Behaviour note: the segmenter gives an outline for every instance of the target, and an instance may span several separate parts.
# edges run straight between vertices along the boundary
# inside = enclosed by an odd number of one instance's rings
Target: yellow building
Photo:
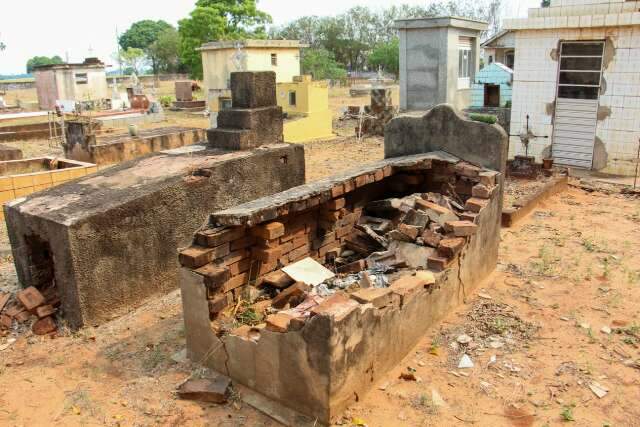
[[[223,108],[230,107],[230,73],[237,71],[275,71],[277,82],[291,82],[294,77],[300,75],[300,49],[308,46],[297,41],[291,40],[231,40],[213,42],[205,44],[199,49],[202,55],[203,69],[203,82],[210,112],[216,112]]]
[[[333,137],[332,124],[332,113],[329,107],[329,95],[327,81],[312,81],[312,76],[295,76],[292,82],[277,84],[277,103],[289,117],[284,123],[284,141],[289,142],[300,142]]]

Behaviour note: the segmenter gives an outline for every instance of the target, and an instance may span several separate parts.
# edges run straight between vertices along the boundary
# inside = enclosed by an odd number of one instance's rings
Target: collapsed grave
[[[401,360],[425,332],[459,303],[495,268],[498,251],[506,136],[499,127],[465,121],[446,106],[437,107],[422,117],[403,117],[393,120],[386,129],[385,148],[399,155],[345,174],[292,189],[211,214],[208,225],[195,234],[193,245],[179,252],[182,269],[181,282],[188,356],[230,377],[243,394],[245,400],[288,425],[327,424],[367,391],[377,379]],[[408,142],[405,137],[419,131],[420,136]],[[441,136],[429,138],[436,128]],[[460,158],[474,159],[475,165]]]
[[[371,89],[371,101],[370,105],[364,107],[364,117],[361,124],[356,129],[357,136],[366,135],[377,135],[384,136],[384,127],[394,116],[397,112],[397,108],[392,105],[392,94],[391,89],[383,88]]]
[[[248,129],[253,138],[247,150],[236,150],[245,147],[224,145],[212,133],[208,144],[199,144],[154,153],[42,192],[12,201],[5,206],[6,219],[18,278],[22,286],[43,289],[53,284],[59,294],[62,312],[71,327],[96,324],[109,320],[144,302],[146,298],[164,294],[176,288],[179,267],[175,254],[178,248],[189,244],[194,229],[200,226],[211,212],[284,190],[304,183],[304,153],[301,146],[282,144],[282,133],[260,135]],[[266,96],[275,103],[275,73],[233,73],[231,85],[242,85],[245,90],[234,95],[234,103],[247,106],[240,114],[253,119],[261,114],[254,105],[256,100],[262,103]],[[275,116],[270,126],[282,129],[282,118]],[[245,125],[255,126],[255,121],[249,120]]]

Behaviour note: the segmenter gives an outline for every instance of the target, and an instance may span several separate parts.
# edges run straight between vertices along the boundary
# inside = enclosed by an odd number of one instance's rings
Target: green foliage
[[[28,60],[26,65],[27,73],[31,73],[34,71],[34,67],[38,66],[56,64],[61,64],[64,62],[60,56],[56,55],[52,57],[42,56],[36,56]]]
[[[346,76],[346,70],[340,67],[331,52],[325,49],[320,48],[312,49],[314,48],[304,49],[302,60],[302,69],[304,74],[309,74],[313,76],[315,80],[323,80],[330,79],[335,80],[344,79]]]
[[[151,62],[154,73],[158,72],[161,64],[152,47],[158,40],[162,34],[169,30],[175,30],[170,24],[162,20],[157,21],[149,20],[142,20],[135,23],[124,33],[120,36],[119,41],[120,47],[125,51],[131,48],[141,49]]]
[[[170,95],[162,95],[164,96],[160,96],[159,101],[162,106],[166,108],[170,107],[172,103],[173,99],[174,98]]]
[[[178,71],[180,67],[180,58],[179,54],[180,44],[180,37],[178,32],[175,28],[171,27],[161,32],[153,43],[147,49],[149,56],[155,60],[156,66],[156,72],[167,72],[169,73]]]
[[[573,405],[571,406],[565,406],[560,414],[563,421],[568,422],[575,421],[575,419],[572,411],[573,409]]]
[[[265,24],[271,23],[271,16],[257,9],[256,0],[197,0],[195,8],[188,18],[179,21],[180,47],[180,54],[182,62],[187,66],[193,77],[201,79],[203,74],[201,54],[197,49],[203,44],[211,41],[222,40],[231,40],[245,38],[262,38],[266,37]]]
[[[121,53],[121,57],[124,64],[128,67],[132,69],[136,74],[140,74],[141,69],[144,64],[145,58],[145,54],[143,50],[139,48],[131,47]]]
[[[368,58],[369,65],[373,69],[381,67],[385,71],[394,74],[397,78],[399,74],[399,39],[395,36],[392,40],[379,44],[373,49]]]
[[[389,64],[394,63],[393,58],[389,58],[391,48],[387,45],[397,40],[397,31],[393,26],[396,19],[443,16],[460,16],[489,22],[489,33],[495,34],[499,29],[500,8],[503,0],[449,0],[438,2],[429,2],[428,6],[395,5],[378,11],[362,6],[353,7],[344,13],[336,16],[323,17],[307,16],[299,18],[281,27],[270,29],[270,38],[279,39],[295,39],[309,44],[313,48],[321,48],[330,51],[334,56],[336,61],[344,67],[353,70],[368,67],[372,69],[381,64],[381,56],[389,59],[387,64],[382,64],[388,72],[394,72]],[[372,63],[372,56],[376,60]]]
[[[493,115],[487,114],[483,114],[473,113],[468,116],[471,120],[485,123],[490,124],[495,124],[497,121],[497,117]]]

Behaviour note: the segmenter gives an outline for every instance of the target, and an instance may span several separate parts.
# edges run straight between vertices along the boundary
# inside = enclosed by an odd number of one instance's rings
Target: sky
[[[108,64],[116,64],[112,54],[116,51],[116,30],[122,33],[134,22],[144,19],[164,20],[174,25],[192,11],[196,0],[111,0],[107,2],[100,0],[65,0],[61,2],[53,2],[42,0],[17,0],[4,5],[0,23],[0,40],[8,47],[0,53],[0,75],[24,73],[27,60],[36,55],[50,56],[57,55],[72,62],[81,62],[86,56],[96,56]],[[259,8],[273,16],[274,24],[280,25],[305,15],[336,15],[353,6],[362,5],[378,8],[388,7],[391,2],[387,0],[258,0]],[[504,15],[508,17],[526,16],[527,7],[537,7],[541,0],[504,0],[505,6]],[[404,3],[424,6],[429,0],[400,0],[394,4]]]

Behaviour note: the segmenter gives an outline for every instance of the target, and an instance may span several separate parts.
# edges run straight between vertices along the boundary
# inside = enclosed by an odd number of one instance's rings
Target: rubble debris
[[[43,295],[34,287],[30,287],[18,292],[16,295],[16,299],[24,306],[27,311],[33,312],[36,308],[45,303],[45,299]]]
[[[231,379],[225,376],[218,375],[213,378],[197,379],[190,379],[181,384],[177,390],[177,395],[182,399],[221,404],[227,402],[230,395]]]
[[[51,316],[49,316],[37,320],[32,326],[32,330],[35,335],[46,335],[55,332],[57,329],[55,322]]]
[[[474,364],[470,357],[465,353],[460,360],[458,364],[458,369],[469,369],[474,367]]]
[[[281,270],[284,272],[297,282],[302,282],[314,286],[318,285],[326,280],[335,276],[336,275],[321,264],[311,258],[308,257],[300,261],[289,265]]]
[[[588,386],[590,389],[597,397],[601,399],[605,397],[608,393],[608,389],[597,382],[593,381],[595,382],[591,382]]]

